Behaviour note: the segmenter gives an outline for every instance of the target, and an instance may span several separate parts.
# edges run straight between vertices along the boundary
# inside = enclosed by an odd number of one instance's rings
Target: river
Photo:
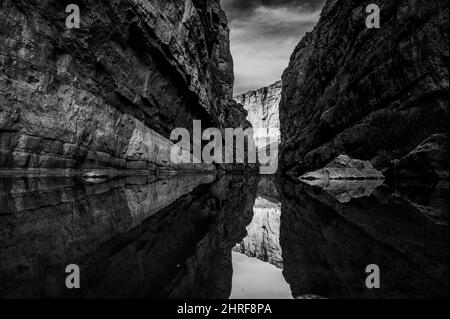
[[[262,298],[427,298],[448,296],[449,252],[448,221],[448,184],[411,186],[366,185],[327,187],[310,186],[288,178],[248,175],[185,174],[173,176],[139,176],[102,181],[70,177],[0,176],[0,298],[172,298],[202,299],[209,298],[255,299]],[[67,289],[65,282],[68,275],[65,270],[70,263],[80,268],[80,289]],[[380,271],[380,289],[368,289],[366,285],[366,266],[376,264]]]

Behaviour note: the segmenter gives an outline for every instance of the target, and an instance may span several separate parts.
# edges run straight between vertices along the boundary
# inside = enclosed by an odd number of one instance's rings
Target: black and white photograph
[[[26,300],[43,301],[144,300],[170,315],[208,317],[258,316],[277,315],[277,301],[297,312],[305,304],[319,302],[317,309],[334,300],[446,300],[449,292],[449,0],[0,0],[0,298],[3,302]]]

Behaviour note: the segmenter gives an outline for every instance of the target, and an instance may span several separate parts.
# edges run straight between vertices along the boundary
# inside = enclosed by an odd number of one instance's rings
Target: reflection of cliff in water
[[[404,186],[392,189],[384,185],[344,201],[334,192],[288,180],[244,175],[181,175],[169,178],[141,177],[116,179],[94,185],[75,178],[0,178],[0,297],[136,298],[203,298],[254,297],[277,298],[303,297],[311,295],[331,298],[448,297],[448,184]],[[68,290],[65,285],[67,264],[78,264],[81,270],[81,290]],[[381,270],[381,289],[370,290],[365,287],[366,267],[370,264],[378,264]]]
[[[226,298],[230,295],[232,270],[231,257],[231,249],[236,241],[241,240],[245,235],[245,226],[250,222],[251,210],[254,200],[254,179],[240,176],[224,176],[212,185],[205,185],[179,200],[174,204],[144,222],[141,226],[109,243],[104,247],[88,256],[89,263],[81,262],[86,269],[91,287],[89,296],[128,297],[204,298]],[[116,291],[112,296],[109,291]]]
[[[283,268],[282,256],[282,252],[279,241],[280,233],[280,227],[281,205],[279,201],[279,196],[275,180],[268,177],[259,179],[257,194],[253,210],[253,217],[251,222],[247,227],[247,236],[233,250],[239,252],[248,256],[257,258],[263,261],[268,262],[279,268]]]
[[[427,201],[422,197],[421,206],[399,194],[407,192],[411,196],[411,191],[394,192],[385,186],[376,189],[370,197],[356,198],[346,203],[342,203],[331,194],[317,187],[313,187],[294,182],[282,183],[281,246],[283,250],[284,274],[292,289],[294,296],[313,294],[331,298],[390,298],[413,297],[439,297],[448,296],[448,200],[439,189],[433,191],[434,195]],[[381,270],[381,289],[368,290],[365,285],[366,274],[365,269],[368,264],[377,264]],[[447,219],[447,223],[435,222],[423,213],[424,208],[431,209],[437,202],[441,217]]]
[[[230,298],[235,299],[292,299],[292,294],[289,286],[282,274],[283,263],[282,252],[279,239],[280,237],[280,218],[282,213],[281,208],[280,197],[275,179],[270,177],[261,177],[258,182],[257,194],[253,208],[253,217],[251,222],[246,228],[247,232],[247,236],[233,248],[233,271],[232,292]]]
[[[254,200],[252,180],[237,176],[228,176],[211,185],[200,185],[214,181],[215,175],[183,175],[167,179],[150,182],[146,179],[118,180],[98,185],[86,185],[72,179],[3,179],[2,212],[0,219],[2,226],[1,241],[0,296],[5,297],[173,297],[228,297],[231,290],[231,248],[245,236],[245,226],[250,222]],[[71,263],[77,264],[81,267],[83,289],[71,292],[65,288],[65,266]]]

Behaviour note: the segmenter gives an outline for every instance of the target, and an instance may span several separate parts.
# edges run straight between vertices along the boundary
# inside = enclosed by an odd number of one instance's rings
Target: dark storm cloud
[[[306,32],[311,30],[317,22],[325,0],[222,0],[222,5],[227,14],[230,23],[231,35],[231,48],[235,64],[235,94],[239,94],[268,85],[280,79],[283,71],[288,64],[290,56],[296,45]]]
[[[296,8],[301,7],[305,9],[305,10],[314,11],[321,8],[323,6],[324,0],[222,0],[222,5],[229,14],[230,18],[233,19],[240,17],[244,17],[247,15],[252,13],[256,8],[261,7],[277,8],[284,7]]]

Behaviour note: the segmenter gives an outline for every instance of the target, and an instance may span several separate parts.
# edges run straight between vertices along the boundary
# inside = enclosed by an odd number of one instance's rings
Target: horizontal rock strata
[[[245,112],[232,100],[233,64],[229,48],[227,20],[218,0],[209,1],[189,0],[151,1],[130,0],[113,2],[85,0],[77,2],[81,11],[81,29],[66,29],[65,2],[55,1],[18,0],[3,2],[0,12],[0,153],[0,169],[72,169],[85,168],[150,169],[174,166],[169,163],[170,133],[176,126],[192,130],[193,119],[202,120],[204,127],[238,127],[247,125]]]

